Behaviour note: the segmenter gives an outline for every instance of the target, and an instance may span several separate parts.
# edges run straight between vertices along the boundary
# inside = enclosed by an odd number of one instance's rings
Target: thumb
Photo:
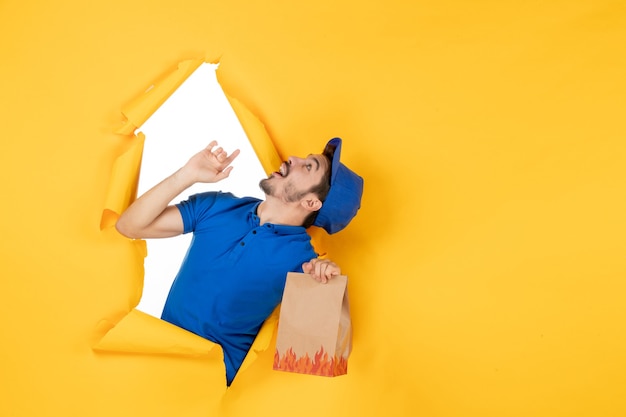
[[[304,273],[309,273],[312,271],[313,267],[310,261],[309,261],[302,263],[302,268]]]
[[[228,178],[233,168],[232,166],[228,166],[228,167],[221,171],[217,173],[216,178],[218,181]]]

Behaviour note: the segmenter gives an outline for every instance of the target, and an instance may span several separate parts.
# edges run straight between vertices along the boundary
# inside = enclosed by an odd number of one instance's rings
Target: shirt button
[[[258,231],[254,230],[253,229],[252,234],[257,234],[257,232]]]
[[[243,242],[242,240],[240,243],[241,246],[244,246],[245,244],[244,240]]]

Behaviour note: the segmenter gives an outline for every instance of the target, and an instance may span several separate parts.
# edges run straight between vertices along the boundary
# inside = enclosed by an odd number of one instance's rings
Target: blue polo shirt
[[[254,198],[238,198],[229,193],[208,192],[194,195],[177,205],[183,219],[185,233],[193,232],[193,238],[181,267],[170,290],[162,315],[163,319],[221,345],[224,351],[227,381],[230,385],[264,321],[281,301],[287,272],[302,272],[301,264],[317,256],[304,227],[269,224],[261,224],[256,212],[261,200]]]

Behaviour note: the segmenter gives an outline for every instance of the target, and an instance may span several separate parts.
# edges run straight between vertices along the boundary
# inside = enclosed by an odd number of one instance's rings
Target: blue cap
[[[324,228],[329,234],[333,234],[345,228],[356,214],[361,204],[361,199],[363,191],[363,178],[358,175],[340,162],[340,157],[342,142],[342,138],[333,138],[327,144],[323,153],[329,157],[331,161],[331,170],[330,189],[313,225]]]

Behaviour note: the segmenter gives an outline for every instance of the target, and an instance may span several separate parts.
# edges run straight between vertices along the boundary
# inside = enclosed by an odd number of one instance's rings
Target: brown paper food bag
[[[339,376],[347,373],[347,361],[351,350],[352,332],[347,291],[347,276],[342,275],[334,277],[325,284],[319,283],[308,274],[300,273],[288,273],[281,306],[273,368],[277,370],[323,376]]]

